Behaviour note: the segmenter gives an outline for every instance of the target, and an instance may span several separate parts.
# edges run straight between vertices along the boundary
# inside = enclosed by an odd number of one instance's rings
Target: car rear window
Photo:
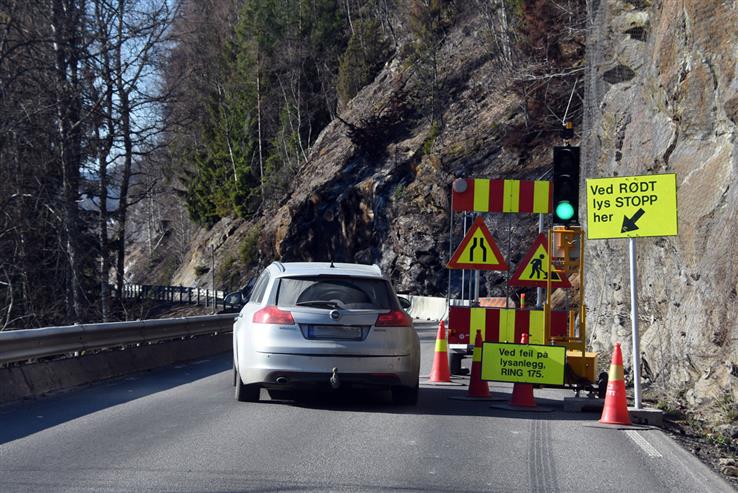
[[[308,306],[321,308],[374,309],[395,309],[397,302],[386,281],[378,279],[330,276],[305,276],[301,277],[286,277],[280,279],[277,295],[277,306]]]

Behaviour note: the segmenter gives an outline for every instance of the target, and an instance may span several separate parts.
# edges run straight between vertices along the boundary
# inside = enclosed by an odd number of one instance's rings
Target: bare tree
[[[166,35],[175,14],[166,0],[146,2],[141,0],[118,0],[112,3],[102,0],[93,0],[101,44],[101,62],[99,66],[105,94],[107,121],[106,142],[101,146],[99,183],[100,200],[101,297],[107,298],[107,274],[109,270],[107,227],[108,219],[107,200],[109,196],[108,167],[112,161],[115,167],[114,187],[117,191],[115,216],[116,223],[112,241],[116,251],[115,267],[116,289],[119,300],[123,291],[125,268],[126,228],[129,206],[141,197],[130,197],[131,182],[134,177],[134,161],[156,146],[156,138],[162,131],[160,122],[156,121],[155,108],[162,96],[154,93],[146,87],[152,85],[158,52],[166,42]]]
[[[80,225],[78,204],[79,200],[80,172],[82,161],[82,83],[80,77],[80,62],[84,56],[83,25],[85,4],[84,0],[53,0],[51,4],[50,20],[53,39],[55,85],[53,89],[55,96],[58,139],[58,158],[62,173],[63,219],[66,252],[69,262],[67,300],[67,314],[81,321],[83,317],[81,276]]]

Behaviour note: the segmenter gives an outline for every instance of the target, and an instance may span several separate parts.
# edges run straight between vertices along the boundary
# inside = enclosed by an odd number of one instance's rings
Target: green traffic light
[[[569,201],[563,200],[557,204],[555,209],[555,213],[558,218],[562,220],[569,220],[573,217],[574,213],[574,209],[572,205],[571,205]]]

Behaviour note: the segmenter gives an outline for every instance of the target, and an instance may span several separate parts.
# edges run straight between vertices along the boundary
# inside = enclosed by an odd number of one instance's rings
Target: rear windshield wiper
[[[308,301],[304,301],[295,303],[296,306],[307,306],[323,308],[336,309],[341,308],[341,306],[338,302],[329,300],[310,300]]]

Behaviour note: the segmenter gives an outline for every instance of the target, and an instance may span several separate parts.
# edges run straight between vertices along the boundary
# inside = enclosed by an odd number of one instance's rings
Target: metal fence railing
[[[186,304],[203,305],[217,309],[219,306],[223,308],[232,308],[233,305],[226,306],[224,299],[227,292],[223,291],[181,286],[125,284],[123,288],[123,299],[151,300],[181,304]]]
[[[186,337],[226,332],[231,332],[235,314],[221,314],[168,319],[89,324],[9,331],[0,333],[0,364],[15,362],[70,353],[135,344],[175,339]]]

